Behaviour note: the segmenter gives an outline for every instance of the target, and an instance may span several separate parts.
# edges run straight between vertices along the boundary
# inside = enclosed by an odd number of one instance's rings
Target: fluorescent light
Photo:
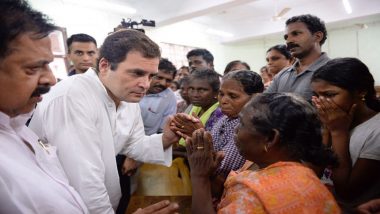
[[[352,12],[352,10],[349,0],[342,0],[345,10],[347,14],[351,14]]]
[[[134,14],[136,13],[136,9],[125,5],[117,4],[102,0],[79,0],[81,1],[75,0],[65,0],[65,2],[69,2],[69,3],[78,5],[82,7],[86,7],[91,8],[102,10],[108,10],[125,14]]]
[[[206,30],[206,33],[219,36],[229,38],[233,37],[234,35],[230,33],[224,31],[212,29],[210,28]]]

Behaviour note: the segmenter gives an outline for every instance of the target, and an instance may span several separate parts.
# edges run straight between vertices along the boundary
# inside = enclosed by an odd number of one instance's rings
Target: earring
[[[363,95],[361,99],[363,101],[367,100],[365,99],[365,95]]]
[[[266,144],[264,147],[264,151],[267,152],[268,152],[268,149]]]

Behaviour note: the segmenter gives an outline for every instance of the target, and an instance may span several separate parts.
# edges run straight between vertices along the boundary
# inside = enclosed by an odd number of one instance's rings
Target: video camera
[[[149,20],[143,19],[139,22],[135,21],[133,21],[130,19],[127,20],[127,21],[124,19],[122,19],[121,24],[116,28],[113,30],[115,31],[123,28],[132,29],[138,30],[145,33],[145,30],[139,27],[141,24],[142,26],[155,27],[156,25],[154,20]]]

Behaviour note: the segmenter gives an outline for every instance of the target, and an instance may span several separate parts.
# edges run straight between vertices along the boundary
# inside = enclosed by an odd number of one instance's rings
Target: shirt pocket
[[[146,116],[147,117],[143,118],[144,126],[148,128],[159,126],[159,125],[161,122],[162,113],[160,110],[159,105],[152,105],[147,108]]]

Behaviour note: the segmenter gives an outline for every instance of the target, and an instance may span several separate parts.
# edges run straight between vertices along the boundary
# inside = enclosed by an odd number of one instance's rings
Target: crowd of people
[[[54,59],[48,34],[57,29],[44,14],[31,8],[25,0],[1,0],[0,5],[0,154],[0,213],[83,213],[100,214],[125,213],[131,195],[131,177],[142,163],[152,163],[170,167],[174,158],[184,158],[189,165],[192,190],[191,213],[380,213],[380,101],[376,94],[374,78],[365,64],[358,59],[350,57],[331,59],[321,49],[327,38],[326,26],[320,18],[310,14],[291,17],[286,21],[284,43],[269,48],[266,53],[267,64],[261,68],[252,68],[245,62],[237,59],[226,64],[225,71],[218,73],[214,68],[214,57],[208,49],[194,49],[187,53],[188,64],[177,69],[169,59],[162,58],[159,46],[142,32],[131,29],[120,29],[108,35],[99,49],[94,38],[86,34],[74,34],[67,39],[67,57],[73,65],[68,72],[69,78],[57,82],[48,64]],[[162,201],[134,211],[138,214],[158,213],[165,214],[178,212],[179,206],[176,202]]]

